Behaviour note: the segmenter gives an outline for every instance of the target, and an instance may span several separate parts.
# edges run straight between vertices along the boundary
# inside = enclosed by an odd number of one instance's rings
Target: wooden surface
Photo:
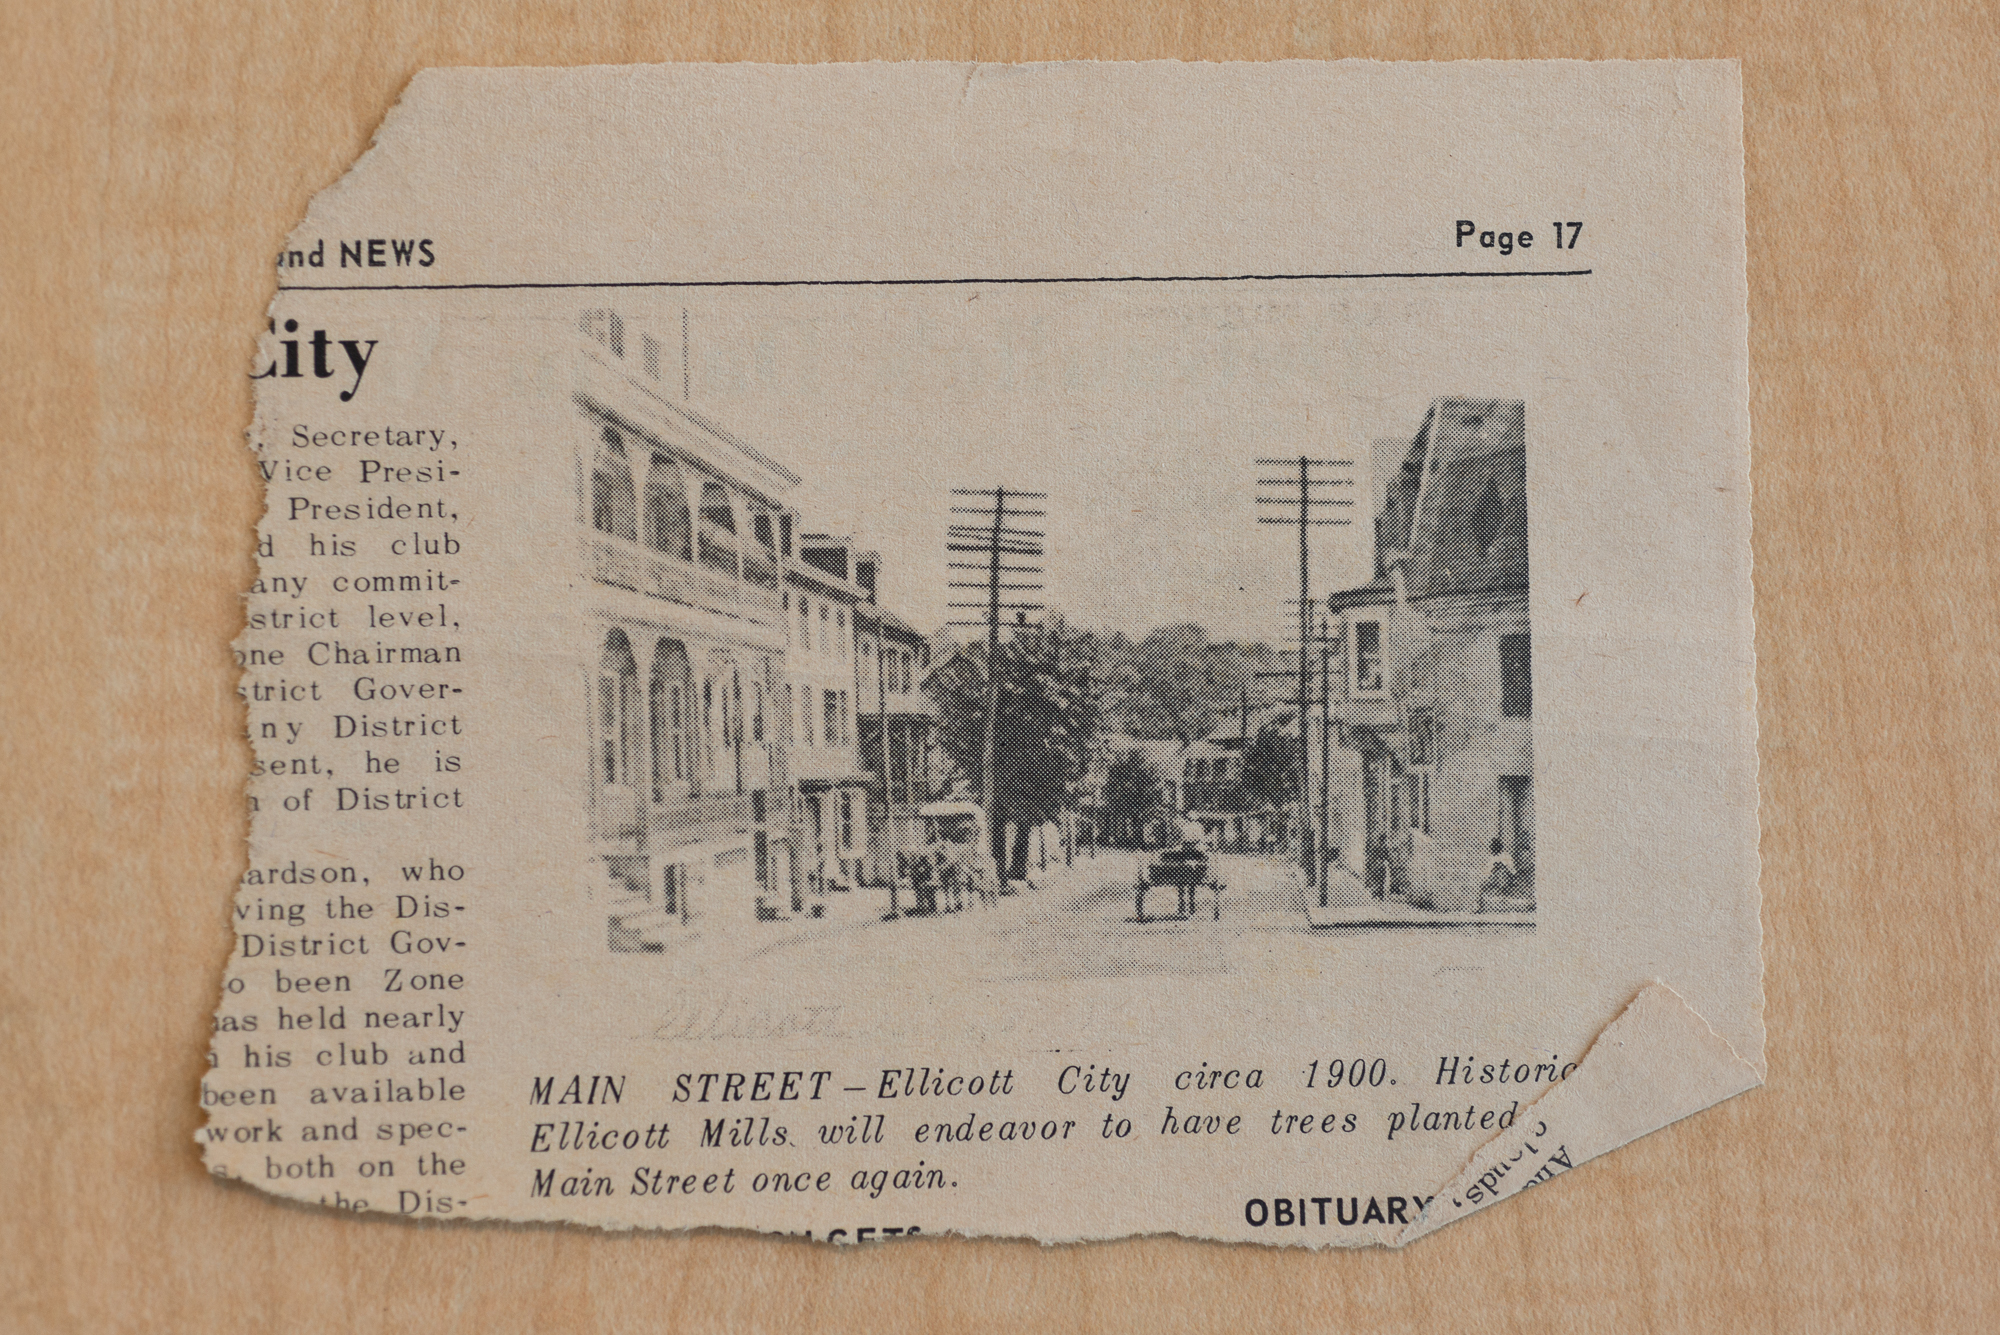
[[[72,4],[16,0],[0,14],[6,135],[0,143],[0,398],[7,425],[0,489],[0,823],[0,1129],[0,1327],[9,1330],[1290,1330],[1988,1330],[2000,1328],[1996,828],[1996,492],[2000,492],[1995,17],[1975,5],[1221,4],[1183,9],[1139,1],[719,5]],[[271,255],[314,191],[337,178],[419,66],[660,60],[1740,56],[1745,70],[1770,1084],[1398,1253],[1304,1255],[1158,1239],[1070,1249],[941,1241],[842,1251],[729,1236],[603,1236],[579,1230],[348,1221],[209,1183],[197,1165],[195,1099],[242,845],[243,725],[227,643],[239,626],[260,489],[247,451],[249,341],[274,282]]]

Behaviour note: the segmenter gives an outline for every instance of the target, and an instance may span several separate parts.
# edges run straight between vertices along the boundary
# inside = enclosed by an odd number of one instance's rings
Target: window
[[[732,763],[733,788],[739,794],[744,791],[743,747],[745,739],[745,701],[740,672],[732,668],[730,693],[725,702],[724,737]]]
[[[680,643],[662,639],[657,644],[648,685],[648,702],[651,731],[650,757],[652,800],[657,803],[665,800],[669,785],[687,782],[692,761],[688,733],[691,711],[690,669],[685,649]]]
[[[764,687],[761,679],[753,678],[752,685],[752,740],[757,743],[763,743],[766,739],[764,704]]]
[[[1501,635],[1499,639],[1501,666],[1501,711],[1504,717],[1530,717],[1532,708],[1531,659],[1530,635],[1523,633]]]
[[[691,527],[686,490],[679,465],[669,456],[654,452],[646,480],[643,540],[647,546],[683,560],[692,560]]]
[[[852,855],[856,849],[856,822],[855,818],[856,796],[852,790],[843,789],[841,795],[841,846],[847,854]]]
[[[1523,876],[1532,876],[1535,866],[1533,790],[1532,779],[1527,776],[1500,776],[1499,781],[1500,810],[1497,833],[1502,840],[1505,851],[1513,857],[1516,871]]]
[[[743,545],[744,570],[746,579],[764,588],[777,589],[780,581],[772,514],[759,510],[752,513],[750,524],[751,543]]]
[[[631,782],[631,753],[637,740],[634,735],[637,688],[636,661],[625,633],[614,629],[607,637],[601,654],[598,678],[598,721],[599,765],[601,782],[607,785],[625,785]]]
[[[861,645],[861,660],[858,671],[860,691],[864,707],[874,691],[874,658],[872,641],[862,640]],[[883,690],[887,690],[887,676],[885,671]]]
[[[1358,695],[1380,694],[1384,688],[1382,653],[1382,623],[1377,620],[1363,620],[1354,622],[1352,676],[1354,692]]]
[[[843,689],[839,692],[840,706],[841,743],[844,747],[853,744],[852,713],[851,697],[849,692]]]
[[[656,380],[660,378],[660,344],[652,335],[642,335],[643,366],[648,376]]]
[[[824,724],[823,735],[826,745],[831,746],[837,745],[840,734],[839,709],[838,694],[833,690],[826,688],[823,692],[823,702]]]
[[[802,595],[798,602],[799,629],[798,634],[798,647],[802,650],[808,650],[812,647],[811,630],[808,600]]]
[[[702,695],[703,774],[713,774],[716,767],[716,750],[714,704],[714,683],[712,678],[705,678]]]
[[[592,526],[599,531],[632,541],[637,537],[635,492],[630,464],[619,431],[607,426],[603,429],[592,467],[591,492]]]
[[[733,506],[726,488],[719,482],[709,480],[702,483],[699,530],[697,535],[700,561],[711,568],[732,578],[738,575],[735,520]]]
[[[1471,518],[1472,535],[1480,560],[1490,556],[1502,533],[1505,519],[1505,508],[1496,480],[1490,477]]]
[[[835,616],[837,645],[843,659],[851,657],[851,646],[849,638],[846,633],[846,622],[844,609],[836,609]]]
[[[1405,777],[1408,796],[1407,804],[1410,828],[1426,834],[1431,833],[1430,808],[1430,787],[1431,775],[1427,772],[1413,772]]]
[[[810,688],[801,686],[798,692],[798,708],[799,736],[802,746],[814,746],[812,693]]]
[[[1409,756],[1412,767],[1424,767],[1433,764],[1431,757],[1434,747],[1435,721],[1430,707],[1413,707],[1409,715]]]
[[[606,309],[592,309],[584,312],[581,318],[583,333],[621,358],[625,355],[625,332],[623,319],[619,313]]]
[[[829,608],[823,603],[819,609],[819,619],[818,648],[821,653],[829,652]]]

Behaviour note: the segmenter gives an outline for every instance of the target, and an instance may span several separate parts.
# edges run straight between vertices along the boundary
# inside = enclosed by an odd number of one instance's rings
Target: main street
[[[1273,988],[1310,1010],[1341,979],[1379,969],[1393,955],[1399,972],[1430,978],[1450,992],[1491,963],[1494,935],[1532,943],[1524,920],[1460,922],[1433,931],[1374,925],[1312,926],[1296,868],[1279,859],[1219,854],[1213,865],[1226,887],[1221,918],[1137,922],[1133,894],[1141,855],[1107,851],[1031,872],[1031,886],[992,903],[948,914],[889,918],[886,889],[831,896],[827,915],[771,922],[700,918],[669,938],[662,953],[626,956],[636,1022],[656,1037],[673,1040],[773,1037],[857,1038],[943,1044],[932,1059],[975,1036],[1032,1045],[1066,1045],[1109,1024],[1128,1038],[1164,1024],[1185,1007],[1212,1011]],[[1369,916],[1416,913],[1397,905]]]
[[[1315,959],[1314,939],[1380,929],[1381,921],[1433,924],[1439,917],[1391,904],[1358,915],[1374,925],[1313,926],[1298,868],[1284,859],[1219,853],[1212,858],[1212,874],[1224,884],[1221,919],[1212,917],[1205,895],[1197,917],[1137,922],[1134,889],[1143,855],[1116,849],[1041,869],[1030,868],[1030,885],[987,906],[971,902],[958,913],[888,918],[888,891],[878,888],[831,896],[826,917],[755,923],[701,921],[669,942],[664,957],[676,967],[727,976],[745,969],[776,972],[796,981],[818,973],[848,979],[896,969],[904,958],[960,983],[1259,972]],[[1463,931],[1506,930],[1523,922],[1496,919],[1458,927]]]

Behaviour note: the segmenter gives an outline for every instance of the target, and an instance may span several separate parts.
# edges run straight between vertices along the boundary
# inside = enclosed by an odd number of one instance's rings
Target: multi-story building
[[[879,603],[884,572],[879,555],[868,551],[854,556],[854,575],[865,596],[854,608],[857,647],[856,706],[861,765],[870,775],[868,868],[872,882],[886,884],[901,873],[900,857],[918,853],[924,848],[918,809],[934,795],[931,761],[936,709],[921,687],[930,666],[931,645],[922,634]]]
[[[1535,869],[1525,411],[1520,401],[1443,398],[1434,402],[1386,483],[1376,524],[1376,572],[1370,583],[1331,595],[1340,644],[1329,781],[1338,815],[1332,837],[1343,863],[1375,891],[1441,911],[1477,909],[1495,841],[1515,869],[1516,903],[1532,904]]]
[[[1286,826],[1286,814],[1261,798],[1246,784],[1245,763],[1251,739],[1256,734],[1247,710],[1240,718],[1188,747],[1182,760],[1183,817],[1199,822],[1211,847],[1231,851],[1253,851],[1267,848],[1280,839]],[[1272,716],[1267,720],[1296,738],[1291,722],[1295,710],[1275,710],[1265,707],[1256,712]]]
[[[786,649],[780,707],[789,720],[789,778],[793,792],[793,838],[799,853],[799,873],[791,890],[791,911],[814,915],[825,912],[827,895],[852,891],[867,871],[867,798],[869,777],[858,762],[855,694],[857,685],[855,611],[866,595],[856,579],[851,539],[809,533],[799,538],[796,557],[785,562],[780,607]]]
[[[585,313],[574,388],[576,497],[591,645],[587,806],[592,844],[606,890],[610,944],[617,949],[657,948],[666,933],[702,917],[766,918],[785,897],[795,859],[787,843],[789,782],[776,700],[786,683],[785,554],[793,525],[782,499],[800,480],[777,462],[682,402],[660,382],[659,343],[612,310]]]

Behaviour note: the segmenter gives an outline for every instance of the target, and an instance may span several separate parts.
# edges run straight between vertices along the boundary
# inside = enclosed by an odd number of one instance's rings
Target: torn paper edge
[[[1673,990],[1657,981],[1643,989],[1596,1039],[1575,1072],[1522,1111],[1510,1128],[1478,1150],[1459,1174],[1439,1190],[1416,1221],[1389,1242],[1398,1248],[1650,1133],[1763,1084],[1763,1076]]]

